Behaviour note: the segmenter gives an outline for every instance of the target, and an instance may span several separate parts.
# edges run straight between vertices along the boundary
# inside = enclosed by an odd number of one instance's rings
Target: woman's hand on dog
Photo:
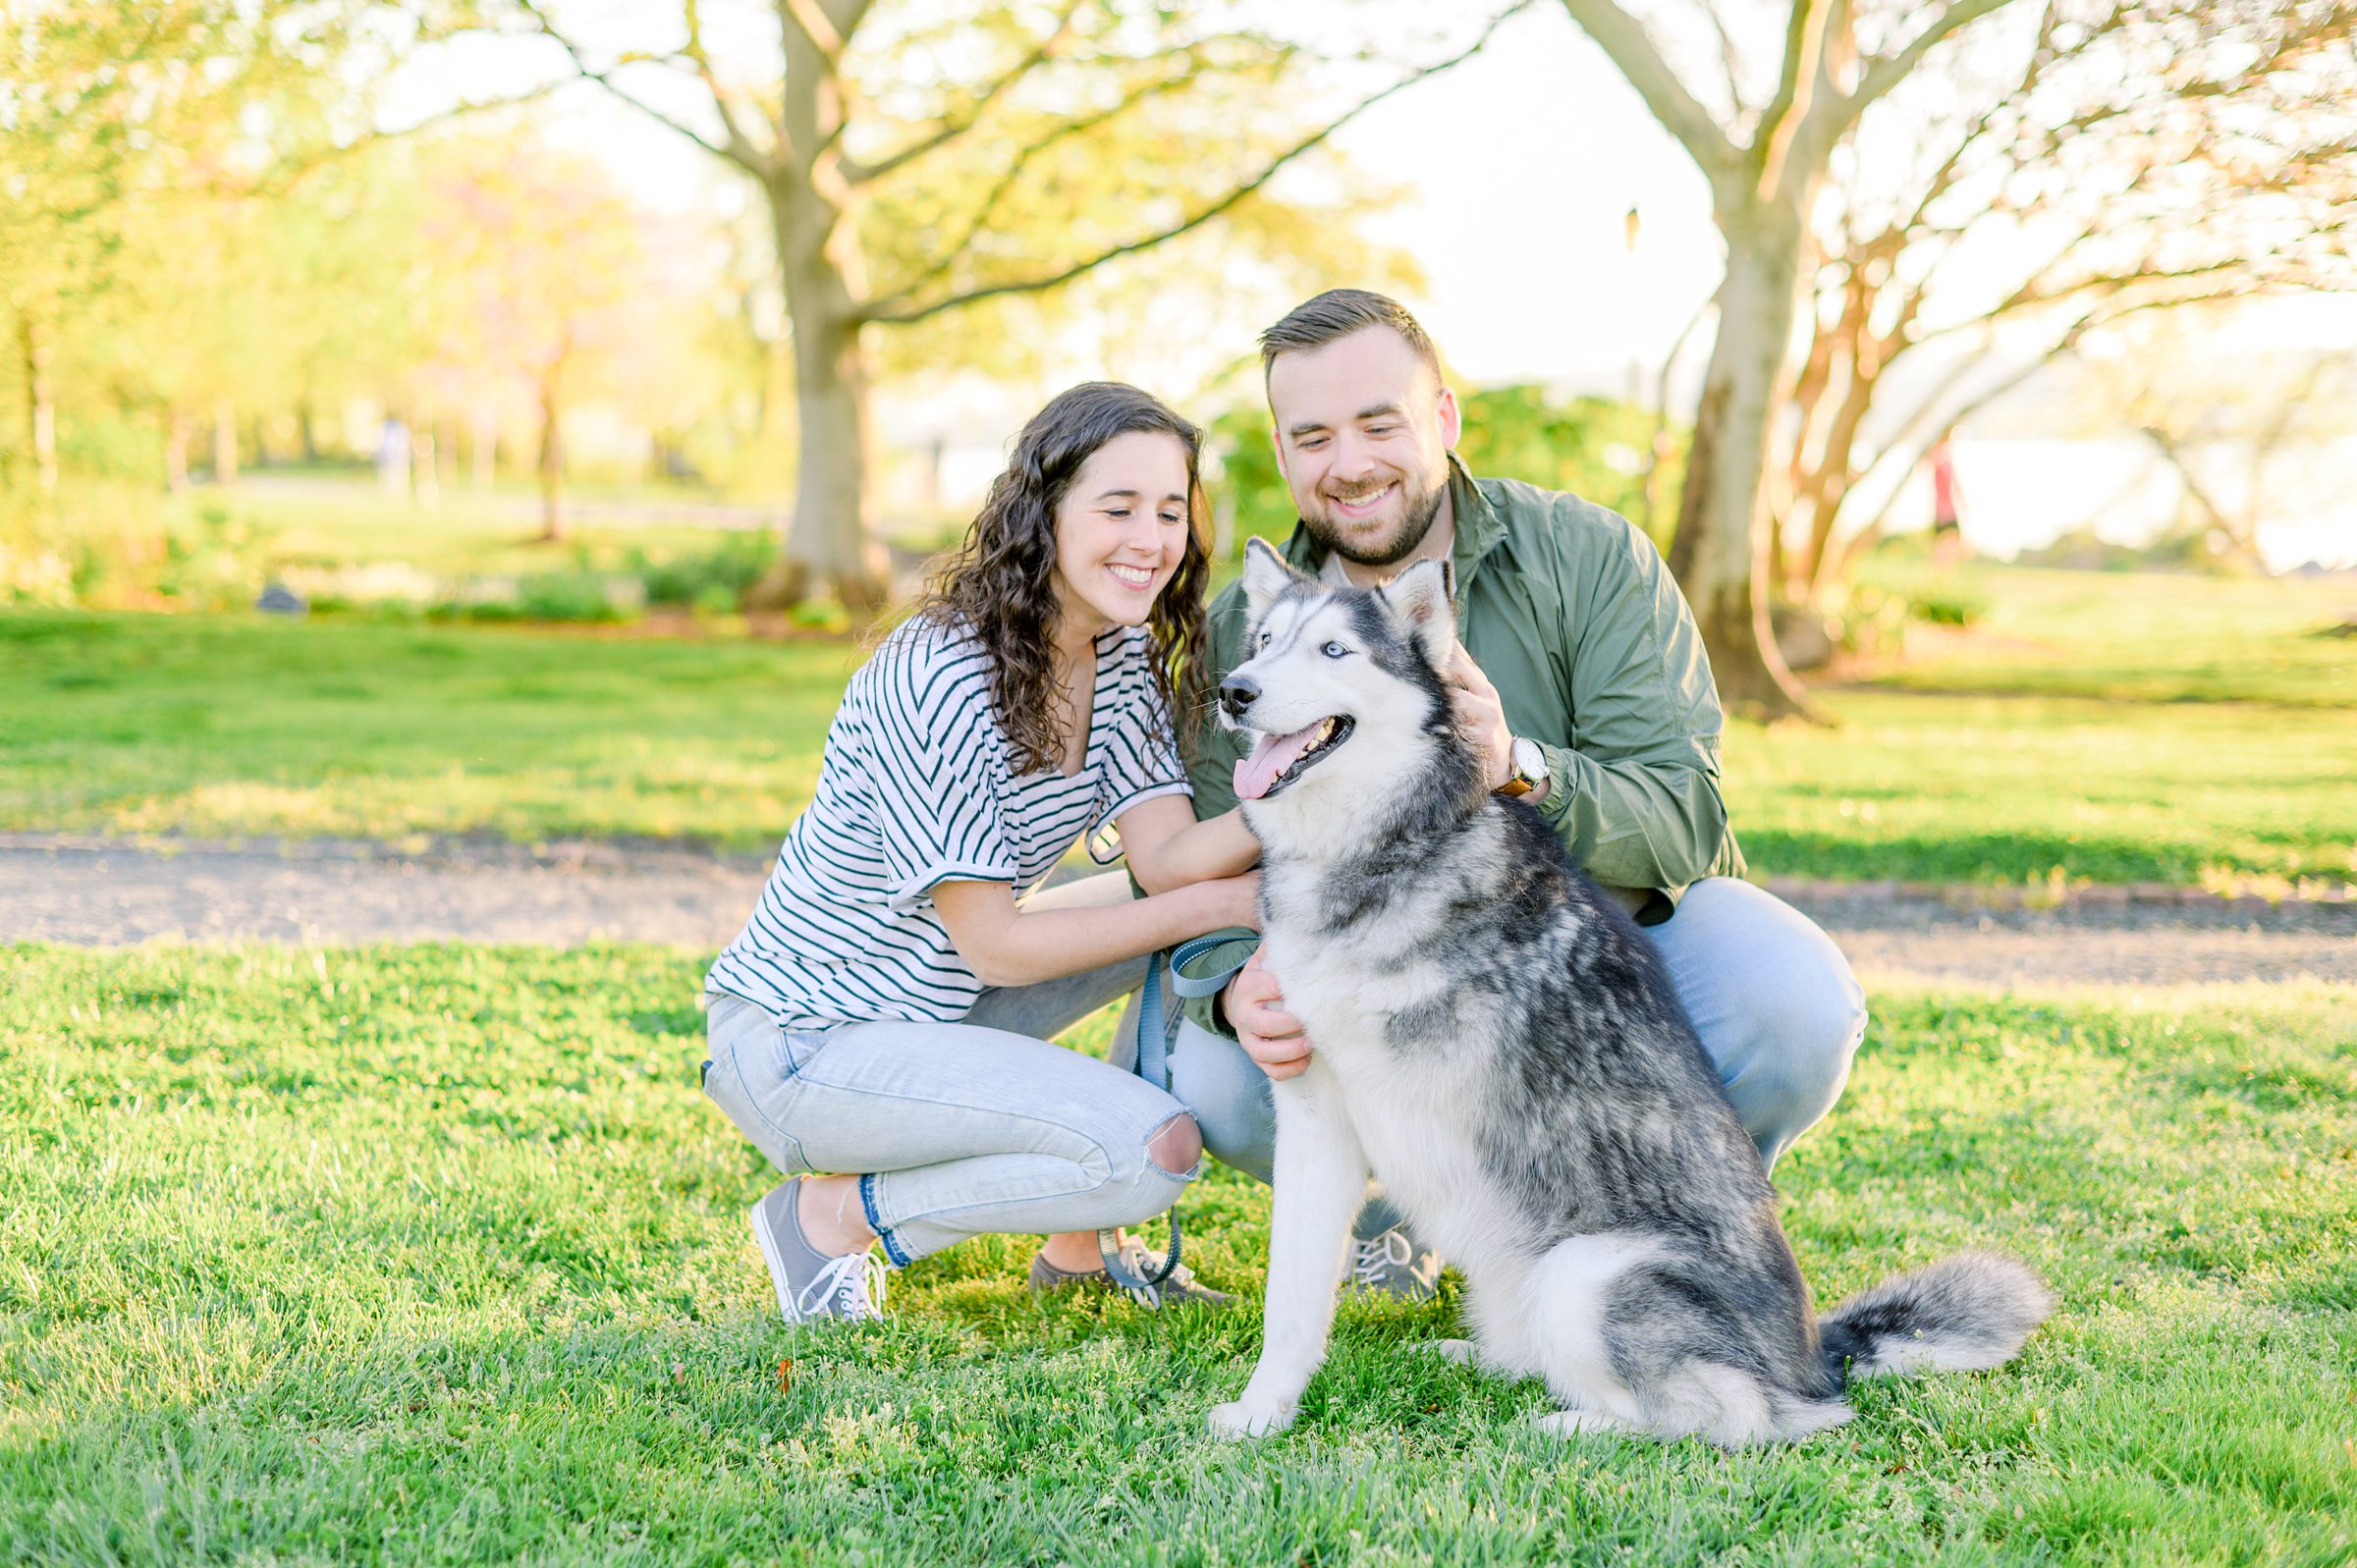
[[[1229,984],[1221,997],[1223,1009],[1245,1053],[1276,1082],[1293,1077],[1307,1069],[1312,1048],[1298,1019],[1284,1009],[1282,992],[1276,976],[1265,965],[1257,951]]]

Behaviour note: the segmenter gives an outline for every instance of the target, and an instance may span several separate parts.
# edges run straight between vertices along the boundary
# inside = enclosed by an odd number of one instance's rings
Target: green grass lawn
[[[1840,1108],[1779,1169],[1787,1228],[1821,1299],[1968,1244],[2019,1253],[2060,1291],[2060,1311],[2009,1369],[1861,1388],[1857,1420],[1799,1448],[1744,1453],[1528,1433],[1542,1391],[1402,1354],[1450,1325],[1453,1308],[1350,1303],[1294,1433],[1239,1449],[1201,1436],[1203,1412],[1240,1387],[1258,1344],[1257,1310],[1155,1318],[1100,1301],[1034,1305],[1019,1283],[1029,1238],[987,1238],[924,1261],[896,1279],[889,1325],[793,1334],[778,1325],[741,1210],[773,1177],[694,1089],[696,961],[657,948],[139,949],[115,955],[23,946],[0,953],[0,1559],[23,1562],[1616,1563],[1947,1561],[2346,1563],[2357,1540],[2357,1041],[2345,988],[2226,989],[2124,998],[1887,997]],[[1256,1296],[1266,1241],[1266,1194],[1216,1172],[1184,1200],[1205,1274]]]
[[[826,726],[858,645],[609,639],[566,634],[209,618],[22,614],[0,617],[0,828],[208,836],[489,834],[517,839],[638,836],[759,850],[775,842],[813,788]],[[2343,882],[2357,869],[2357,640],[2316,637],[2343,585],[1981,569],[1970,580],[1991,602],[1986,634],[1943,642],[1866,684],[1824,692],[1836,728],[1729,726],[1726,794],[1741,840],[1761,873],[2004,884],[2043,880]]]
[[[1877,684],[1899,690],[1947,690],[2092,698],[2109,702],[2255,704],[2357,709],[2357,639],[2318,634],[2357,620],[2357,579],[2235,578],[2151,571],[2129,574],[2023,568],[1974,561],[1946,573],[1900,562],[1873,568],[1882,586],[1902,590],[1938,584],[1944,594],[1976,600],[1985,610],[1967,637],[1943,635],[1939,628],[1912,627],[1909,657],[1874,677]]]
[[[527,484],[509,480],[487,495],[460,485],[430,507],[386,494],[365,479],[298,476],[275,483],[265,480],[229,496],[201,491],[193,504],[211,501],[263,531],[271,566],[337,567],[398,561],[445,576],[541,571],[568,567],[577,558],[598,568],[619,567],[633,548],[657,557],[713,548],[730,536],[730,530],[692,520],[692,510],[718,499],[695,491],[652,487],[568,486],[567,499],[576,508],[570,540],[556,546],[541,541],[538,492]],[[609,502],[644,507],[657,515],[628,524],[600,521],[596,508]]]

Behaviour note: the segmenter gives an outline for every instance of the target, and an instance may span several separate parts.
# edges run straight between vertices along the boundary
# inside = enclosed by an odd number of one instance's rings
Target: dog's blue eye
[[[1320,649],[1327,658],[1339,659],[1346,656],[1349,650],[1337,641],[1329,641]]]

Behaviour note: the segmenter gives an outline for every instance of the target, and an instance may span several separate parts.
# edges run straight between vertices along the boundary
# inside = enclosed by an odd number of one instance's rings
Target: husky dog
[[[1262,845],[1265,952],[1315,1051],[1304,1073],[1277,1084],[1274,1216],[1262,1353],[1241,1398],[1210,1412],[1215,1433],[1246,1437],[1284,1429],[1325,1352],[1345,1241],[1371,1170],[1423,1238],[1463,1269],[1472,1338],[1436,1347],[1505,1375],[1541,1377],[1563,1408],[1540,1419],[1546,1430],[1701,1436],[1725,1446],[1799,1438],[1847,1419],[1845,1380],[1864,1375],[1995,1368],[2012,1357],[2053,1303],[2025,1266],[1998,1255],[1962,1254],[1881,1284],[1819,1319],[1779,1223],[1771,1184],[1651,946],[1625,913],[1577,871],[1534,809],[1490,794],[1480,761],[1455,726],[1446,678],[1455,636],[1446,567],[1420,563],[1382,591],[1322,586],[1254,540],[1247,559],[1248,658],[1222,686],[1223,721],[1261,736],[1235,774],[1245,818]]]

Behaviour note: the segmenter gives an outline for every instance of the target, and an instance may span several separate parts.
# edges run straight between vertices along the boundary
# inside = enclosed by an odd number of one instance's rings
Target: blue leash
[[[1193,999],[1216,994],[1242,965],[1240,961],[1213,974],[1191,978],[1184,969],[1190,961],[1237,939],[1216,935],[1196,938],[1152,957],[1142,991],[1135,1038],[1134,1070],[1146,1082],[1167,1092],[1170,1085],[1169,1041],[1162,991],[1162,973],[1167,963],[1171,969],[1171,988],[1179,999]],[[1099,1252],[1109,1278],[1122,1289],[1152,1290],[1170,1277],[1180,1265],[1182,1244],[1180,1222],[1175,1208],[1170,1213],[1170,1237],[1167,1253],[1155,1270],[1142,1276],[1132,1271],[1118,1256],[1116,1231],[1108,1229],[1098,1231]]]

